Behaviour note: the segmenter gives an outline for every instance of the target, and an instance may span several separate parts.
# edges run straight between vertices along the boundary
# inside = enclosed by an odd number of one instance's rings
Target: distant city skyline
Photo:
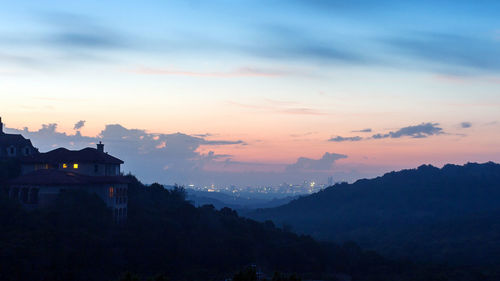
[[[7,132],[23,134],[44,152],[60,145],[76,150],[103,141],[107,150],[125,160],[124,170],[132,172],[146,182],[173,184],[264,186],[315,180],[326,183],[331,175],[335,182],[377,176],[389,171],[429,164],[440,166],[449,163],[500,161],[500,7],[499,1],[329,1],[315,0],[267,1],[87,1],[83,2],[51,1],[5,2],[0,12],[0,113]]]

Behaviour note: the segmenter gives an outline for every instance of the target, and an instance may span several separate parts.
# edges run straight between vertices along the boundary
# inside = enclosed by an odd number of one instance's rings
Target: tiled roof
[[[6,182],[11,185],[43,185],[47,186],[54,185],[78,185],[101,184],[109,184],[128,183],[127,177],[121,176],[90,176],[77,173],[61,171],[56,169],[42,169],[23,175],[19,177]]]
[[[0,146],[8,146],[13,145],[17,147],[24,146],[28,146],[32,147],[32,144],[30,140],[23,137],[22,135],[18,134],[6,134],[0,133]]]
[[[123,161],[104,152],[99,151],[93,148],[87,148],[77,151],[73,150],[69,150],[65,148],[60,148],[44,153],[40,153],[36,155],[28,156],[21,159],[22,162],[27,163],[53,163],[55,164],[63,162],[71,162],[92,163],[115,164],[123,164]]]

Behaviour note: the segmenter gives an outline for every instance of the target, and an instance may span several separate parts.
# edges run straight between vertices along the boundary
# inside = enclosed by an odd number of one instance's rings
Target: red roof
[[[104,152],[99,151],[94,148],[86,148],[78,151],[74,150],[69,150],[65,148],[59,148],[45,153],[41,153],[34,155],[28,156],[21,159],[22,163],[51,163],[55,164],[63,162],[73,162],[90,163],[113,164],[123,164],[123,161]]]
[[[116,184],[121,183],[125,184],[128,183],[128,179],[123,176],[90,176],[77,173],[61,171],[56,169],[42,169],[32,172],[31,172],[6,182],[11,185],[43,185],[47,186],[56,185],[78,185],[101,184]]]

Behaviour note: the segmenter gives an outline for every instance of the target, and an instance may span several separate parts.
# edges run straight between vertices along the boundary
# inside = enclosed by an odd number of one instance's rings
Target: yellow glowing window
[[[68,167],[66,163],[62,164],[63,169],[64,168],[67,168]]]
[[[73,164],[73,167],[74,169],[78,169],[79,165],[80,164],[75,164],[77,163]]]
[[[112,198],[113,198],[114,194],[114,188],[113,187],[109,187],[109,197]]]

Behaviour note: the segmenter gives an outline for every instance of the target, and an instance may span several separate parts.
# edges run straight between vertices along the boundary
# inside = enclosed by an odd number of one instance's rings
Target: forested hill
[[[500,263],[500,165],[490,162],[483,164],[470,163],[463,166],[447,165],[441,169],[427,165],[414,169],[392,172],[378,178],[367,180],[360,180],[352,184],[343,183],[328,188],[318,193],[298,199],[277,208],[258,210],[248,215],[254,219],[263,220],[271,219],[278,225],[288,224],[297,232],[310,234],[319,239],[339,242],[352,240],[369,249],[374,249],[384,254],[396,257],[408,257],[418,260],[465,264],[487,264]]]
[[[78,280],[93,281],[116,280],[126,271],[140,276],[142,281],[161,273],[170,280],[224,280],[248,265],[255,265],[270,276],[276,271],[287,273],[298,273],[302,278],[312,279],[335,280],[338,273],[348,274],[354,280],[396,280],[406,275],[405,280],[430,280],[431,276],[441,275],[448,271],[442,268],[416,267],[410,264],[390,262],[372,252],[365,252],[352,242],[340,246],[330,243],[320,243],[307,236],[300,236],[276,227],[272,222],[260,223],[240,216],[228,207],[218,210],[209,205],[197,208],[185,200],[185,193],[181,187],[169,191],[157,183],[146,187],[130,175],[128,219],[123,225],[114,224],[110,212],[98,197],[89,193],[67,191],[60,194],[54,206],[28,212],[0,192],[0,280]],[[466,272],[472,277],[478,274]]]

